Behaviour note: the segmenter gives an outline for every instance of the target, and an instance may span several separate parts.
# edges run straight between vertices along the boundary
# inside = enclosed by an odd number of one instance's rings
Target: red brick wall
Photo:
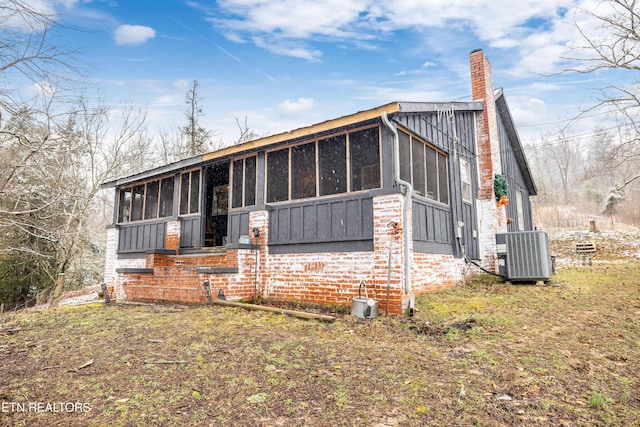
[[[388,195],[374,198],[374,252],[336,252],[301,254],[269,254],[263,251],[261,269],[261,292],[265,298],[308,301],[324,304],[335,304],[350,305],[353,298],[358,296],[360,282],[365,284],[370,297],[376,299],[379,304],[379,312],[383,313],[386,309],[386,298],[388,255],[388,242],[392,235],[398,240],[389,224],[395,222],[402,224],[401,208],[402,204],[402,195]],[[402,256],[402,248],[400,242],[396,241],[393,257],[389,312],[393,314],[401,314],[401,283],[403,283]],[[263,217],[254,212],[250,219],[250,227],[259,226],[267,230],[266,211]]]
[[[497,262],[495,242],[495,233],[506,231],[506,215],[504,207],[497,207],[493,189],[495,174],[501,174],[501,159],[497,117],[491,64],[480,49],[470,53],[470,60],[473,100],[484,100],[484,111],[476,116],[479,176],[478,208],[479,212],[478,217],[479,222],[478,226],[482,261],[486,268],[497,271]]]
[[[374,197],[374,250],[363,252],[336,252],[301,254],[270,254],[268,248],[268,211],[257,211],[250,213],[250,228],[260,229],[260,237],[251,239],[259,245],[258,258],[254,249],[227,249],[225,253],[183,255],[149,254],[143,259],[109,261],[117,268],[127,267],[146,268],[153,272],[116,274],[114,280],[121,293],[117,298],[150,302],[175,302],[185,304],[204,304],[206,300],[203,284],[205,280],[209,280],[213,299],[221,289],[228,299],[252,300],[255,291],[258,297],[350,306],[353,298],[358,296],[360,282],[366,285],[369,296],[379,302],[379,314],[384,314],[387,308],[387,278],[390,277],[389,296],[389,314],[401,314],[409,298],[404,289],[404,257],[402,235],[402,194],[393,194]],[[412,254],[412,293],[419,294],[452,286],[461,279],[461,260],[442,255]],[[197,267],[218,268],[237,268],[238,273],[216,274],[200,274]],[[168,227],[167,240],[179,241],[179,227]],[[392,255],[389,265],[389,248]]]

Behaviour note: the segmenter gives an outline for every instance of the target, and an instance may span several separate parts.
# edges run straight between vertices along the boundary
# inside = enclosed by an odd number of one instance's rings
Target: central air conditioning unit
[[[550,279],[553,273],[553,266],[548,236],[545,231],[524,231],[520,232],[501,233],[496,235],[496,240],[499,271],[500,275],[511,281],[545,281]]]

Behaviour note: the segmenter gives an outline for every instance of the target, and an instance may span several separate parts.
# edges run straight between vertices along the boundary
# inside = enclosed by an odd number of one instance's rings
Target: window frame
[[[516,193],[516,213],[518,224],[518,231],[524,231],[525,229],[524,204],[524,200],[522,192],[519,189]]]
[[[471,204],[473,201],[473,191],[471,173],[471,162],[465,159],[460,158],[460,168],[461,190],[461,198],[463,202]],[[466,196],[468,192],[468,198]],[[466,174],[466,179],[464,178]]]
[[[172,217],[174,208],[173,203],[174,196],[173,191],[175,187],[175,175],[170,175],[128,184],[128,185],[118,188],[118,193],[117,214],[116,223],[121,224],[137,222],[162,220],[163,218]],[[162,215],[161,203],[163,194],[163,183],[169,179],[173,181],[171,201],[171,215]],[[142,187],[141,198],[141,203],[140,207],[141,215],[140,219],[133,219],[134,209],[135,189]],[[157,188],[155,200],[155,208],[152,212],[148,211],[148,206],[149,186],[155,183],[157,183]],[[129,194],[127,205],[123,204],[127,192]]]
[[[407,163],[409,167],[408,175],[411,177],[409,181],[413,187],[414,181],[414,141],[423,144],[424,174],[424,195],[414,190],[415,196],[422,198],[435,203],[449,207],[451,206],[451,195],[449,173],[449,154],[406,128],[403,127],[398,129],[399,134],[398,139],[401,134],[408,135],[408,153],[409,157]],[[435,183],[431,183],[430,171],[428,164],[430,160],[427,149],[430,149],[435,155],[433,157],[435,168]],[[430,189],[434,189],[434,185],[438,194],[429,197]],[[441,164],[444,165],[444,171],[441,171]],[[444,181],[446,189],[441,188]],[[443,194],[446,194],[446,203],[444,200]],[[445,160],[441,163],[441,157]],[[405,175],[408,173],[405,168]],[[401,170],[403,166],[401,163]]]
[[[178,208],[178,216],[184,216],[200,214],[202,201],[202,169],[199,168],[191,169],[180,172],[178,182],[179,180],[179,189],[178,193],[179,197]],[[191,209],[194,205],[192,199],[193,193],[193,174],[197,172],[198,174],[198,191],[197,198],[198,196],[197,211],[193,211]],[[183,184],[183,176],[189,175],[189,181],[187,193],[186,209],[186,213],[183,213],[183,199],[184,195]]]
[[[230,164],[230,185],[229,185],[231,196],[229,199],[229,209],[239,209],[251,206],[255,206],[257,203],[257,192],[258,178],[257,173],[258,161],[258,157],[256,153],[231,159]],[[248,204],[247,183],[247,160],[254,159],[253,174],[253,202]],[[238,195],[236,193],[237,178],[234,168],[236,162],[241,162],[242,165],[241,169],[242,181],[239,185],[240,191],[240,204],[236,206],[235,199]]]
[[[383,178],[382,155],[381,132],[379,123],[328,134],[286,145],[282,145],[265,151],[264,202],[268,204],[277,203],[293,202],[310,199],[333,197],[343,194],[364,192],[382,188]],[[353,171],[352,172],[353,164],[351,156],[351,142],[350,135],[357,132],[363,131],[376,128],[378,137],[377,144],[378,151],[377,156],[377,168],[378,182],[376,187],[354,190],[352,181]],[[328,194],[321,194],[320,171],[320,150],[321,141],[332,139],[344,136],[345,146],[345,169],[346,191]],[[297,198],[293,198],[293,168],[292,161],[294,148],[309,144],[314,144],[315,156],[315,196]],[[286,149],[288,153],[288,194],[286,199],[275,201],[269,201],[269,192],[268,192],[270,180],[269,167],[269,154]]]

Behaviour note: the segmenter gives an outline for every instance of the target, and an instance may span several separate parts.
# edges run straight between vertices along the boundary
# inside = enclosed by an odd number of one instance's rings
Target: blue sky
[[[57,1],[33,0],[45,10],[54,11],[61,26],[55,30],[56,41],[81,51],[79,58],[87,78],[87,91],[98,92],[114,108],[119,104],[137,104],[147,109],[150,130],[167,130],[184,122],[185,95],[193,80],[199,81],[203,123],[225,141],[238,137],[237,119],[248,122],[250,129],[261,135],[281,132],[396,101],[470,101],[469,58],[470,51],[481,47],[493,64],[495,86],[503,88],[524,143],[563,125],[598,96],[596,89],[608,85],[612,78],[625,78],[618,73],[549,75],[568,67],[561,57],[579,39],[572,22],[576,19],[592,28],[578,9],[593,10],[600,2],[588,0],[387,0],[193,0],[69,0]],[[576,133],[591,129],[604,116],[594,116],[574,125]]]

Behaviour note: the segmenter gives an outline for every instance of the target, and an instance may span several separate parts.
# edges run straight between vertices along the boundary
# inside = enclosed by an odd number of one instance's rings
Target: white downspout
[[[403,205],[403,226],[404,260],[405,282],[405,292],[410,296],[409,305],[409,313],[412,314],[413,310],[413,300],[411,293],[411,274],[409,256],[410,258],[409,243],[409,228],[412,224],[409,224],[409,209],[412,197],[413,189],[410,183],[401,179],[400,174],[399,145],[399,138],[396,125],[390,122],[385,111],[382,111],[381,118],[383,122],[393,134],[394,138],[394,179],[397,184],[405,187],[406,191],[404,196]]]

